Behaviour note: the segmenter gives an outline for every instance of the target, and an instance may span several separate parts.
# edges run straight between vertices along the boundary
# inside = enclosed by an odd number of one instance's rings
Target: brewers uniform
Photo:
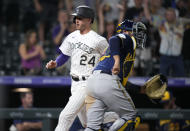
[[[105,48],[107,48],[108,44],[105,38],[102,37],[92,30],[86,34],[82,35],[79,30],[75,31],[69,35],[67,37],[64,41],[60,47],[60,49],[62,53],[68,56],[70,56],[71,60],[71,71],[70,73],[72,78],[71,93],[72,94],[66,106],[61,113],[59,119],[58,125],[56,129],[56,131],[68,131],[70,127],[78,112],[79,112],[79,118],[82,124],[85,125],[86,121],[84,102],[86,94],[85,90],[86,88],[86,80],[98,62],[99,59],[101,54],[103,54]]]
[[[103,116],[105,111],[113,111],[117,113],[121,118],[115,121],[111,127],[110,127],[109,131],[132,131],[134,128],[136,121],[135,122],[136,114],[135,107],[133,102],[131,98],[127,92],[124,88],[128,80],[129,75],[133,67],[134,62],[135,58],[135,51],[137,46],[136,39],[132,36],[125,33],[122,33],[115,36],[111,37],[109,43],[109,47],[107,50],[105,55],[100,58],[100,61],[95,69],[94,69],[93,73],[89,78],[87,84],[87,89],[88,97],[96,98],[91,104],[87,112],[87,127],[85,131],[101,130],[101,125],[103,121]],[[120,59],[120,71],[118,75],[112,75],[112,69],[115,62],[113,56],[119,55]],[[136,25],[131,21],[127,20],[120,24],[125,28],[122,30],[128,31],[132,31],[132,27]],[[140,25],[145,26],[141,22]],[[135,31],[138,31],[137,27]],[[139,42],[140,38],[138,41]],[[88,105],[88,100],[87,103]]]

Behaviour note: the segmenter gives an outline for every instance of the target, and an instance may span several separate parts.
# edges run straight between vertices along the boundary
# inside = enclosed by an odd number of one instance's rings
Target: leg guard
[[[114,122],[114,124],[110,127],[109,131],[134,131],[135,129],[136,128],[137,128],[140,122],[140,117],[138,116],[134,119],[136,120],[126,120],[122,118],[121,118]]]

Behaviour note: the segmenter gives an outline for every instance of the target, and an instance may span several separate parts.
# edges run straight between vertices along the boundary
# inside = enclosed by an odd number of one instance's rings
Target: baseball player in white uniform
[[[108,44],[105,38],[99,35],[91,29],[91,23],[93,23],[94,17],[95,15],[93,10],[87,6],[80,6],[76,8],[76,12],[72,14],[74,17],[73,21],[76,25],[77,30],[68,35],[65,39],[60,47],[61,52],[63,53],[61,55],[57,57],[55,61],[51,60],[51,61],[47,63],[46,68],[50,69],[61,66],[63,64],[67,61],[70,56],[71,60],[71,69],[70,73],[72,78],[71,91],[71,95],[67,104],[60,114],[57,127],[56,127],[55,131],[68,131],[72,124],[77,114],[82,124],[85,128],[86,124],[86,116],[85,105],[86,89],[86,85],[87,85],[86,81],[88,77],[92,72],[92,71],[98,62],[100,57],[104,52],[104,51],[108,46]]]

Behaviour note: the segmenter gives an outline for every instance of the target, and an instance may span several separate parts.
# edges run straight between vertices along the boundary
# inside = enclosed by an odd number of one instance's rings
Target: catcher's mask
[[[146,33],[147,29],[145,25],[141,22],[134,22],[133,26],[132,30],[133,29],[132,31],[135,38],[136,38],[137,44],[138,47],[145,48],[146,39],[147,37]]]
[[[138,48],[139,47],[144,48],[145,46],[147,36],[146,35],[146,31],[147,29],[145,25],[141,22],[134,22],[130,20],[126,20],[128,19],[125,20],[119,24],[118,25],[116,30],[119,34],[120,33],[124,31],[131,31],[133,34],[136,40]]]
[[[70,15],[74,16],[73,21],[73,23],[76,23],[76,19],[77,17],[84,18],[91,18],[92,19],[91,23],[93,23],[95,15],[94,10],[93,12],[93,8],[92,10],[89,6],[81,5],[83,6],[79,6],[74,10],[76,11],[72,14]]]

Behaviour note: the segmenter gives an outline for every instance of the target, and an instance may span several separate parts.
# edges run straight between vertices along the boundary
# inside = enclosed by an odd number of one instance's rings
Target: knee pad
[[[140,116],[136,116],[135,121],[135,129],[139,126],[141,119],[141,117]]]
[[[121,128],[116,131],[133,131],[137,128],[140,123],[141,118],[139,117],[141,116],[136,116],[135,120],[126,120],[128,121],[124,120],[127,121],[120,127]]]
[[[121,129],[116,130],[119,131],[134,131],[135,127],[135,122],[133,120],[129,120],[123,124],[120,128]]]

